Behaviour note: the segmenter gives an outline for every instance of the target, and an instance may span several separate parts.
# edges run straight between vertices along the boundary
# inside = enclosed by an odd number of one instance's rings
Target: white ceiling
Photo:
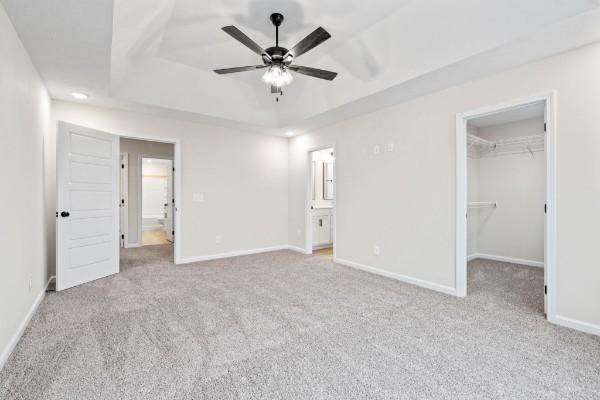
[[[600,12],[597,0],[374,0],[368,1],[310,0],[60,0],[1,0],[54,98],[69,100],[71,91],[84,91],[91,95],[89,103],[277,134],[293,131],[297,133],[331,123],[591,42],[600,40]],[[332,83],[297,74],[278,104],[260,79],[261,70],[220,77],[211,71],[216,68],[260,64],[260,58],[220,30],[222,26],[234,24],[265,48],[274,44],[274,30],[267,16],[276,10],[286,16],[280,32],[280,43],[289,48],[317,27],[322,26],[332,34],[332,39],[295,60],[299,64],[336,71],[340,74]]]

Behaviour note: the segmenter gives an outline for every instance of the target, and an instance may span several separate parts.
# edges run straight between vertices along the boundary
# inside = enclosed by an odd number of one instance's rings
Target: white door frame
[[[312,210],[311,210],[313,183],[312,164],[312,153],[314,152],[331,148],[334,154],[333,184],[334,200],[332,228],[333,248],[333,258],[336,259],[337,243],[336,237],[337,213],[337,206],[338,202],[337,191],[337,152],[335,143],[333,144],[329,144],[314,146],[307,149],[306,162],[306,185],[305,208],[305,254],[313,254],[312,237]]]
[[[138,209],[137,217],[138,223],[138,241],[140,246],[143,246],[143,238],[142,215],[143,185],[143,175],[142,166],[144,158],[151,159],[156,159],[167,160],[172,161],[172,165],[174,166],[174,161],[172,157],[158,156],[146,154],[139,154],[138,157]],[[175,207],[172,203],[171,207]],[[174,234],[174,242],[176,242],[175,238]],[[175,167],[175,173],[177,170]],[[172,214],[175,215],[175,213]]]
[[[556,202],[556,92],[552,91],[543,94],[515,100],[462,113],[456,114],[456,258],[455,262],[456,270],[456,295],[462,297],[467,295],[467,195],[467,123],[470,119],[504,112],[533,103],[545,102],[546,128],[545,146],[546,164],[546,199],[547,211],[545,216],[546,220],[544,259],[545,266],[544,271],[547,288],[546,303],[547,317],[549,321],[556,322],[556,219],[557,212]]]
[[[128,195],[129,181],[128,177],[129,169],[129,154],[121,152],[120,154],[121,158],[120,183],[120,192],[121,196],[120,209],[120,223],[122,238],[122,247],[127,248],[129,243],[128,226],[129,228],[128,220],[129,206]]]

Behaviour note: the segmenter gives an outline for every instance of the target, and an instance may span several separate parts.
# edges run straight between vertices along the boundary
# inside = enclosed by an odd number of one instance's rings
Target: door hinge
[[[121,237],[121,239],[125,240],[124,239],[124,234],[122,234]]]
[[[125,166],[125,165],[123,163],[121,166],[123,170]]]
[[[58,211],[56,211],[56,217],[58,217]]]
[[[547,132],[547,125],[548,124],[544,123],[544,132]]]
[[[175,168],[173,166],[172,171],[175,172]]]
[[[544,208],[544,213],[547,213],[547,203],[545,203]]]
[[[544,285],[544,294],[547,295],[547,285]]]
[[[175,199],[172,199],[172,203],[175,204]]]
[[[172,232],[172,235],[176,234],[175,233],[174,229]]]
[[[121,202],[121,204],[125,205],[124,204],[124,199],[122,199]]]

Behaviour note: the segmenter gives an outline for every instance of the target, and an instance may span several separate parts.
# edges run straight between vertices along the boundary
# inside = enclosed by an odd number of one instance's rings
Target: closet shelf
[[[498,206],[496,202],[469,202],[468,204],[468,208],[497,208]]]
[[[496,141],[490,141],[468,133],[467,141],[470,158],[479,158],[489,156],[495,156],[515,154],[528,153],[533,156],[535,152],[542,152],[545,148],[545,140],[544,135],[537,135],[513,138]]]

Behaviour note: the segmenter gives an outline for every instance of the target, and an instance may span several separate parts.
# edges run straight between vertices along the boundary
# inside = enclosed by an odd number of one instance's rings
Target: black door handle
[[[62,216],[60,217],[69,217],[70,215],[70,213],[66,211],[62,211],[60,215]]]

